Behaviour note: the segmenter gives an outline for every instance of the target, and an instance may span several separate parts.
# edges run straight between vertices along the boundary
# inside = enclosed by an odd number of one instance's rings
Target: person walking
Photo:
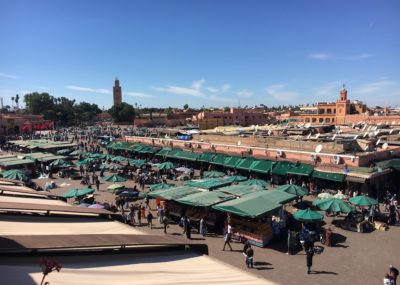
[[[150,210],[148,212],[147,218],[148,228],[149,226],[151,230],[152,228],[152,224],[153,216]]]
[[[185,229],[186,237],[189,239],[191,239],[191,223],[189,217],[187,217],[185,224]]]
[[[99,191],[100,183],[100,181],[98,177],[96,175],[96,181],[95,182],[97,190],[98,191]]]
[[[168,220],[166,216],[165,217],[164,215],[163,219],[162,223],[163,221],[164,230],[164,234],[167,234]]]
[[[232,248],[230,243],[231,239],[232,232],[232,228],[230,224],[228,224],[226,234],[225,232],[224,238],[224,242],[223,251],[225,251],[226,244],[227,244],[232,252]]]
[[[203,236],[201,237],[205,237],[206,231],[206,223],[203,217],[202,217],[199,223],[199,233]]]
[[[311,268],[313,264],[314,248],[314,246],[312,242],[306,242],[305,248],[306,252],[306,260],[307,270],[307,274],[310,274],[311,272]]]
[[[391,265],[390,264],[389,271],[389,275],[392,279],[393,281],[393,285],[397,285],[397,279],[399,274],[399,270]]]
[[[246,250],[246,264],[248,268],[253,268],[253,263],[254,251],[250,244],[248,244],[248,248]]]
[[[138,223],[140,227],[141,225],[141,220],[142,216],[141,209],[142,206],[140,204],[137,212]]]

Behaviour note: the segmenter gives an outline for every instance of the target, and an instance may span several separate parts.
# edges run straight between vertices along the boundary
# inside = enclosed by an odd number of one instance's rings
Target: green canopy
[[[234,199],[212,206],[213,209],[224,212],[228,212],[239,216],[251,218],[255,218],[263,216],[277,211],[283,206],[265,197],[265,192],[269,191],[259,191],[257,192],[246,195],[241,198]]]
[[[303,196],[308,194],[308,190],[302,187],[292,184],[285,184],[287,185],[282,185],[277,187],[276,190],[282,191],[295,195],[299,196]]]
[[[133,160],[135,159],[130,159],[128,160],[129,164],[134,165],[137,167],[140,167],[146,164],[147,163],[145,159],[141,159]]]
[[[239,162],[242,158],[237,156],[229,156],[225,158],[223,166],[229,168],[235,168]]]
[[[117,175],[113,174],[115,175],[106,176],[108,177],[103,178],[104,181],[109,182],[123,182],[127,181],[127,179],[121,176]]]
[[[91,153],[87,155],[89,156],[87,157],[92,158],[98,158],[103,159],[107,156],[105,154],[99,153]]]
[[[251,169],[252,164],[257,161],[259,161],[253,158],[242,158],[238,164],[237,164],[236,168],[238,169],[250,171]]]
[[[226,155],[220,153],[216,153],[211,162],[209,163],[219,165],[224,165],[225,160],[226,156]]]
[[[292,168],[294,164],[290,163],[286,161],[280,161],[276,163],[275,163],[273,168],[272,170],[272,174],[281,175],[287,175],[288,171]]]
[[[324,216],[320,213],[312,210],[311,209],[308,209],[304,210],[299,210],[294,214],[294,218],[297,220],[305,222],[318,221],[323,220]]]
[[[274,202],[281,204],[285,204],[294,200],[298,197],[297,196],[283,191],[273,190],[264,190],[266,191],[262,191],[264,196],[265,197]]]
[[[345,179],[345,175],[343,174],[327,172],[323,172],[316,170],[315,169],[312,175],[313,178],[338,182],[343,182]]]
[[[227,194],[223,192],[211,191],[207,191],[205,192],[201,192],[189,195],[176,200],[177,202],[197,207],[207,207],[226,201],[231,200],[235,198],[235,196]]]
[[[29,179],[29,177],[26,172],[25,172],[21,170],[16,169],[13,169],[5,171],[3,173],[2,172],[3,178],[14,180],[24,181],[28,181]]]
[[[287,171],[288,174],[304,176],[310,176],[314,169],[315,168],[311,165],[300,163],[295,165],[292,168]]]
[[[196,161],[200,155],[199,153],[183,151],[181,151],[174,154],[173,158],[178,159],[193,161]]]
[[[230,194],[237,196],[241,196],[256,192],[257,191],[262,190],[260,186],[252,185],[246,185],[240,184],[238,185],[234,185],[221,188],[214,190],[217,191],[218,191]]]
[[[258,173],[269,174],[271,171],[273,167],[274,163],[273,161],[265,160],[256,160],[249,166],[250,171]]]
[[[182,150],[178,148],[173,148],[175,149],[171,149],[165,156],[165,157],[174,158],[175,154],[182,151]]]
[[[175,164],[174,164],[171,162],[165,162],[163,163],[162,163],[157,166],[158,168],[158,170],[167,170],[174,169],[176,168]]]
[[[166,189],[161,189],[156,191],[152,191],[148,193],[148,196],[152,198],[159,198],[167,200],[176,200],[188,195],[196,193],[201,192],[201,191],[192,187],[182,186],[180,187],[174,187]]]
[[[78,197],[78,198],[94,192],[94,189],[89,188],[85,188],[83,189],[72,189],[64,193],[62,196],[66,198],[71,198]]]
[[[157,191],[162,189],[166,189],[171,188],[176,186],[172,184],[161,183],[159,184],[154,184],[150,186],[150,191]]]
[[[204,177],[209,178],[217,178],[224,177],[226,174],[222,172],[216,171],[207,171],[205,172],[204,173]]]
[[[322,210],[334,213],[342,213],[347,214],[355,210],[352,206],[348,205],[347,203],[340,199],[334,198],[326,198],[328,199],[314,200],[312,204],[312,205],[317,207]]]
[[[121,156],[115,156],[110,160],[115,161],[121,162],[123,161],[127,161],[128,159],[128,158]]]
[[[108,185],[107,190],[114,190],[121,189],[125,188],[125,185],[121,184],[113,184],[109,186]]]
[[[250,179],[252,180],[248,180],[239,184],[244,185],[254,186],[253,185],[259,186],[263,188],[264,188],[271,185],[271,183],[264,180],[258,179]]]
[[[56,167],[68,164],[70,163],[67,162],[63,159],[57,159],[50,163],[51,166],[56,166]]]
[[[356,205],[361,206],[366,206],[377,205],[378,203],[378,201],[374,199],[367,196],[360,195],[362,196],[356,196],[349,199],[349,202]]]
[[[164,148],[162,149],[155,154],[158,156],[165,156],[173,149],[169,148]]]
[[[204,162],[210,162],[213,158],[215,155],[215,153],[202,153],[199,158],[198,160]]]
[[[78,149],[79,150],[75,150],[68,154],[71,156],[75,156],[82,155],[86,154],[86,152],[82,151]]]
[[[218,188],[229,185],[233,182],[229,181],[227,181],[223,179],[205,179],[201,180],[195,180],[186,182],[184,185],[187,186],[205,189],[207,189],[209,190]]]
[[[70,149],[62,149],[58,151],[55,153],[58,155],[67,155],[69,154],[74,150]]]
[[[81,165],[85,165],[89,163],[95,162],[97,160],[93,158],[87,158],[83,160],[77,162],[76,164],[80,166]]]
[[[233,183],[234,182],[242,182],[248,180],[248,178],[244,176],[240,176],[237,175],[233,176],[229,176],[223,179],[226,181],[229,181]]]

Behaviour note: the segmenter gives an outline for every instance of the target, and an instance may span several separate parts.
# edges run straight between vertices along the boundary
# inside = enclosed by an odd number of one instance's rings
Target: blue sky
[[[400,1],[368,1],[325,1],[317,0],[269,1],[203,0],[193,1],[145,0],[141,1],[49,0],[0,0],[0,94],[6,104],[11,104],[11,96],[36,91],[93,103],[109,108],[112,104],[112,87],[115,76],[121,80],[124,102],[156,107],[180,107],[187,103],[191,106],[235,106],[239,104],[253,106],[258,104],[275,105],[302,104],[336,100],[342,83],[346,84],[350,98],[363,100],[370,105],[400,105]]]

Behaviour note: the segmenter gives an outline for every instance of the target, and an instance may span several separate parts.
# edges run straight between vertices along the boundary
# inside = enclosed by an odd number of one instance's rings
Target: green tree
[[[187,110],[189,107],[188,103],[187,105],[186,103],[183,107],[184,110]]]
[[[24,101],[26,105],[26,109],[29,114],[36,114],[34,115],[43,114],[44,116],[45,111],[54,109],[54,97],[49,95],[48,93],[43,93],[33,92],[35,93],[30,93],[25,95],[24,97]]]
[[[132,123],[135,117],[135,110],[133,106],[124,102],[122,102],[122,103],[114,105],[108,112],[112,117],[114,122],[119,123]]]

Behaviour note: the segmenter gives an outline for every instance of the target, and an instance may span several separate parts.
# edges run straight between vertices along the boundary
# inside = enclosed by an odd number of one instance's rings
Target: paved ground
[[[387,271],[390,264],[400,267],[400,227],[394,227],[385,232],[377,231],[370,233],[354,233],[335,228],[334,233],[335,237],[338,242],[334,247],[324,247],[324,252],[314,257],[313,273],[309,275],[306,272],[306,259],[303,251],[295,255],[287,255],[285,242],[275,242],[266,248],[255,248],[255,269],[247,269],[244,263],[244,257],[241,252],[243,245],[238,243],[233,243],[233,251],[221,251],[224,239],[220,236],[207,236],[204,240],[196,233],[191,236],[208,244],[210,256],[224,262],[245,270],[249,270],[255,274],[278,284],[324,284],[328,285],[337,284],[382,284],[383,276]],[[113,183],[101,183],[100,191],[95,194],[96,200],[113,202],[115,196],[105,188]],[[82,188],[78,181],[52,178],[59,185],[64,182],[71,185],[51,191],[56,194],[61,194],[72,188]],[[171,225],[168,230],[168,234],[181,235],[182,229],[175,225]],[[161,228],[151,230],[145,226],[141,226],[142,231],[163,235]],[[34,181],[43,186],[49,179],[37,179]],[[134,187],[134,181],[123,183],[128,187]],[[153,209],[155,204],[151,204]]]

